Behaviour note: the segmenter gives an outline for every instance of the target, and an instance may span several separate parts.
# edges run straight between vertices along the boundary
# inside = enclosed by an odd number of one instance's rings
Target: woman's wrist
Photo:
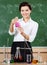
[[[27,35],[23,32],[21,32],[21,36],[22,34],[24,38],[28,40],[29,40],[29,36]]]
[[[10,27],[10,31],[13,32],[13,24],[11,22]]]

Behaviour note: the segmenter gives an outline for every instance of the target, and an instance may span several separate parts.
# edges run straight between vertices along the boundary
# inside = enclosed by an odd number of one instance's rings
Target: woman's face
[[[22,18],[26,18],[30,16],[31,11],[28,6],[22,6],[21,9],[21,15],[24,17]]]

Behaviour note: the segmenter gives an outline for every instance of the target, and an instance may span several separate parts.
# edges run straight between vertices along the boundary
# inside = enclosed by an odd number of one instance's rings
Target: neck
[[[31,18],[29,17],[25,17],[27,18],[23,18],[24,22],[26,22]]]

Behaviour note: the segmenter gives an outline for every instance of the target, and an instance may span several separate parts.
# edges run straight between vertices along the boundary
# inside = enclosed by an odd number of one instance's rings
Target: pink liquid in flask
[[[15,26],[18,27],[20,27],[20,23],[18,22],[16,22]]]

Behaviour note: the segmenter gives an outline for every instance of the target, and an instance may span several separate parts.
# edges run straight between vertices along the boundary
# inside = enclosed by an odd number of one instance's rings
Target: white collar
[[[31,17],[26,23],[27,23],[32,21]],[[22,17],[21,20],[25,23]]]

